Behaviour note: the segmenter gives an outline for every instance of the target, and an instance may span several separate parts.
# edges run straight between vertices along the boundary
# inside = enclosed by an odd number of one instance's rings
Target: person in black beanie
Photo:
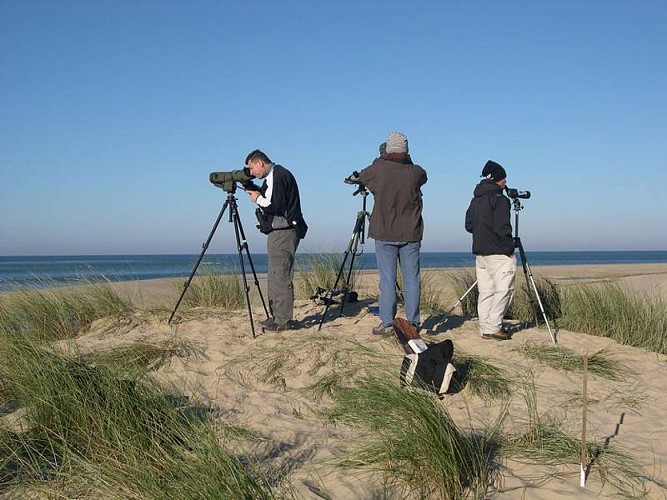
[[[483,178],[474,190],[474,196],[465,214],[465,229],[472,234],[472,251],[476,256],[475,264],[478,290],[478,312],[480,332],[483,339],[506,340],[510,338],[502,326],[502,321],[511,301],[515,287],[516,259],[514,254],[515,246],[510,219],[510,201],[503,193],[506,183],[506,170],[499,164],[489,159],[482,170]]]

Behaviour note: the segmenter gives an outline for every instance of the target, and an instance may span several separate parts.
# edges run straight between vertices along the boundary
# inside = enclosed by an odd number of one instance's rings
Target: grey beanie
[[[386,143],[386,153],[408,153],[408,141],[407,137],[403,134],[399,132],[389,132]]]

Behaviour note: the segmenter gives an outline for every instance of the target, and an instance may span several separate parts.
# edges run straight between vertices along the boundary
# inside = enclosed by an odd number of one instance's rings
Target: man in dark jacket
[[[510,338],[503,328],[502,320],[511,301],[515,287],[516,259],[514,253],[515,246],[510,219],[510,200],[502,194],[506,184],[506,172],[500,164],[489,160],[485,165],[482,174],[483,180],[476,186],[473,197],[465,217],[465,229],[473,235],[472,251],[476,256],[476,271],[478,291],[478,312],[480,332],[484,339],[506,340]]]
[[[268,290],[269,304],[273,317],[261,323],[264,329],[270,331],[290,330],[293,316],[294,294],[293,288],[294,258],[299,242],[306,234],[307,227],[301,211],[299,191],[296,181],[291,172],[282,166],[274,163],[261,150],[254,150],[247,157],[245,163],[254,178],[265,179],[259,191],[248,190],[251,200],[259,206],[262,222],[259,229],[268,236],[267,242],[268,264]]]
[[[380,292],[379,309],[381,324],[373,329],[373,334],[392,334],[391,326],[396,314],[396,297],[397,265],[400,263],[403,280],[404,309],[407,320],[415,325],[419,325],[420,291],[420,265],[419,254],[423,231],[421,186],[427,182],[427,174],[423,168],[413,163],[408,151],[407,136],[397,132],[390,132],[384,148],[380,148],[381,156],[359,174],[358,180],[370,190],[374,197],[374,205],[370,219],[369,236],[375,239],[376,260],[380,276]]]

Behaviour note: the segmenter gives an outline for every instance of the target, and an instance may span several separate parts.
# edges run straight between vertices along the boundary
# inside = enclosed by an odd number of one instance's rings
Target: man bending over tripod
[[[369,189],[374,196],[374,206],[370,217],[369,236],[375,239],[375,246],[377,265],[380,275],[380,290],[379,313],[381,322],[371,333],[378,335],[393,334],[392,324],[396,313],[397,264],[400,263],[403,280],[404,304],[406,319],[415,326],[419,325],[420,293],[420,266],[419,253],[423,231],[421,186],[427,182],[427,174],[423,168],[413,163],[409,154],[407,136],[397,132],[390,132],[386,142],[385,153],[378,158],[369,166],[360,172],[358,180]]]
[[[303,239],[307,231],[307,226],[301,211],[299,191],[296,181],[291,172],[282,166],[274,163],[261,150],[253,150],[244,161],[253,177],[265,179],[259,191],[248,190],[251,201],[258,205],[257,213],[260,231],[268,236],[267,243],[268,265],[268,296],[272,317],[262,322],[262,327],[268,331],[280,331],[290,329],[293,315],[294,295],[293,286],[294,266],[294,258],[300,239]]]
[[[478,291],[478,312],[480,332],[483,339],[506,340],[510,338],[502,326],[502,321],[513,295],[515,286],[516,260],[514,253],[515,246],[510,219],[510,200],[502,194],[506,184],[506,172],[500,164],[489,160],[485,165],[482,172],[483,180],[475,187],[474,196],[465,215],[465,229],[473,235],[472,251],[476,256],[476,272]]]

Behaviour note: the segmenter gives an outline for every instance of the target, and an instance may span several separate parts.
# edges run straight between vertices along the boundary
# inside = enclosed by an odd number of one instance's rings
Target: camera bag
[[[436,344],[426,344],[419,335],[415,326],[401,318],[396,318],[393,324],[397,339],[403,347],[405,352],[400,371],[400,381],[402,386],[414,387],[436,393],[440,396],[447,393],[456,369],[451,362],[454,350],[453,342],[449,339]]]

